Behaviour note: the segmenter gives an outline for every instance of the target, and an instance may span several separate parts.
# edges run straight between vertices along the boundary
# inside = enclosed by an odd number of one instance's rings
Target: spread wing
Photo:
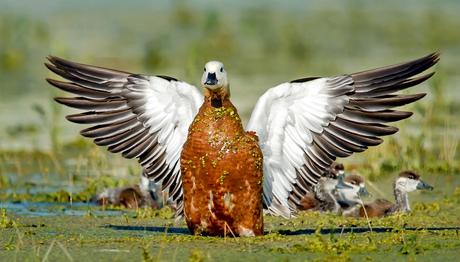
[[[120,153],[126,158],[136,158],[143,167],[143,175],[162,184],[162,188],[178,207],[180,213],[182,209],[182,187],[180,173],[180,153],[187,136],[188,128],[202,103],[204,98],[195,87],[170,77],[138,75],[120,71],[75,63],[52,56],[48,57],[49,63],[44,64],[52,71],[71,82],[65,82],[47,79],[50,84],[66,92],[76,95],[77,97],[55,98],[56,101],[67,106],[86,111],[82,113],[70,115],[66,117],[70,122],[92,125],[81,131],[82,135],[93,139],[98,146],[107,146],[109,151],[115,153]]]
[[[434,73],[416,76],[438,62],[440,54],[434,53],[419,59],[404,63],[347,75],[318,78],[306,78],[284,83],[270,89],[258,100],[246,129],[257,133],[264,156],[264,204],[271,213],[288,217],[297,210],[302,196],[311,191],[312,187],[336,158],[349,156],[355,152],[362,152],[370,146],[376,146],[384,141],[379,137],[395,133],[399,129],[385,124],[410,117],[413,113],[393,110],[392,108],[410,103],[422,98],[426,94],[402,95],[393,93],[418,84],[430,78]]]

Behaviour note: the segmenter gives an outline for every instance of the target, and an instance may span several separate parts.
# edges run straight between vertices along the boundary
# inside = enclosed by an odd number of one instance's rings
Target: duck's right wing
[[[188,129],[191,123],[203,101],[203,96],[195,87],[170,77],[162,76],[146,76],[71,62],[63,59],[52,56],[48,57],[49,63],[44,64],[52,71],[71,82],[65,82],[47,79],[50,84],[64,91],[77,95],[77,97],[59,97],[54,100],[60,103],[86,112],[66,116],[70,122],[92,125],[81,131],[82,135],[93,139],[98,146],[108,146],[109,152],[120,153],[126,158],[136,158],[142,166],[144,176],[162,184],[162,188],[169,196],[171,201],[177,205],[179,214],[182,210],[182,186],[180,174],[180,154],[187,137]]]

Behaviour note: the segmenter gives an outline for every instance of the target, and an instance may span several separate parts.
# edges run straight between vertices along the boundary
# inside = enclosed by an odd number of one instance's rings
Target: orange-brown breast
[[[222,101],[222,107],[216,108],[211,105],[211,100],[207,99],[201,108],[189,129],[188,139],[184,145],[181,157],[181,170],[184,194],[184,211],[187,224],[193,234],[214,235],[263,235],[262,199],[263,157],[258,144],[257,136],[253,133],[245,132],[238,114],[235,108],[227,98]]]

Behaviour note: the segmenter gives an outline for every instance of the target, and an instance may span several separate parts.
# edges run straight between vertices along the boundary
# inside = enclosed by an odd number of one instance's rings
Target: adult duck
[[[393,191],[395,199],[395,203],[382,198],[355,208],[354,212],[350,212],[345,216],[364,217],[382,217],[397,213],[407,213],[411,212],[410,204],[409,202],[408,193],[418,190],[431,190],[434,188],[422,180],[419,174],[413,171],[406,170],[400,173],[393,183]]]
[[[413,61],[357,73],[328,77],[304,78],[284,83],[270,89],[258,100],[245,131],[235,108],[230,101],[230,90],[227,72],[222,63],[214,61],[206,63],[201,80],[204,96],[193,86],[168,76],[148,76],[76,63],[50,56],[46,65],[50,70],[71,82],[66,82],[48,79],[49,83],[78,97],[56,98],[57,102],[87,112],[66,116],[69,121],[93,126],[81,131],[82,135],[93,139],[97,145],[108,146],[109,151],[122,154],[125,158],[136,158],[143,167],[143,175],[161,184],[163,189],[177,205],[178,214],[183,214],[192,233],[211,235],[223,235],[228,232],[246,236],[259,235],[263,233],[262,204],[273,214],[289,217],[300,204],[300,198],[311,190],[323,173],[337,157],[345,157],[382,143],[381,136],[395,133],[398,129],[384,124],[409,117],[413,113],[394,110],[390,108],[405,105],[421,98],[426,94],[396,95],[397,91],[416,85],[431,77],[433,73],[416,76],[438,62],[439,55],[434,53]]]

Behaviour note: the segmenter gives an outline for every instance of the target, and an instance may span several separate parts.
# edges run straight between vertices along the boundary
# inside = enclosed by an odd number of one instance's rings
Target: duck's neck
[[[406,191],[399,188],[395,185],[394,188],[395,204],[394,211],[403,212],[409,212],[411,211],[408,197],[408,193]]]
[[[206,88],[205,89],[204,93],[205,99],[205,103],[209,103],[212,107],[217,108],[219,108],[223,106],[224,102],[229,101],[230,96],[229,89],[227,88],[221,88],[217,90],[210,90]]]

